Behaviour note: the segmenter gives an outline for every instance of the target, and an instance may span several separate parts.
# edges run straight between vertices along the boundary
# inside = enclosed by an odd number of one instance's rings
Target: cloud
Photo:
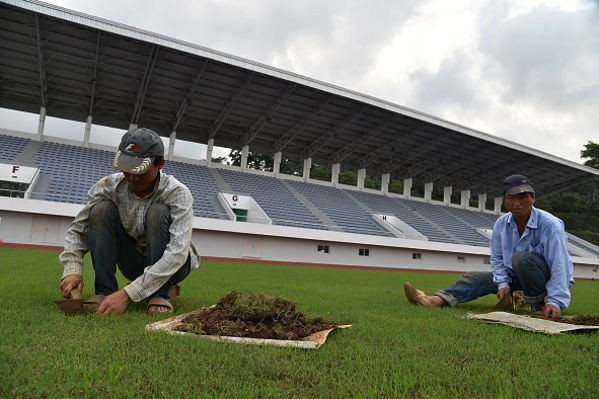
[[[485,28],[481,37],[481,50],[490,58],[494,60],[503,74],[506,89],[503,94],[503,101],[530,101],[553,107],[576,107],[595,93],[599,82],[596,66],[599,62],[599,54],[596,50],[599,46],[599,29],[597,9],[586,9],[575,12],[564,12],[558,9],[541,6],[526,13],[496,23]]]

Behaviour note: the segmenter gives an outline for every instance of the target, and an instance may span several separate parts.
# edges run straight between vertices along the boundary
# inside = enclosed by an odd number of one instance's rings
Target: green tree
[[[313,164],[310,173],[310,178],[323,181],[331,181],[331,169],[330,167],[322,166],[324,165]]]
[[[584,146],[584,148],[581,152],[581,158],[587,160],[584,161],[584,165],[599,169],[599,144],[589,141]]]
[[[272,157],[266,154],[254,154],[248,151],[247,167],[251,169],[255,169],[267,171],[272,171],[274,162]],[[237,150],[231,150],[229,156],[230,160],[230,165],[237,166],[241,166],[241,161],[242,155],[241,151]]]
[[[303,163],[298,161],[289,159],[281,160],[280,171],[283,175],[284,174],[296,176],[303,176]]]

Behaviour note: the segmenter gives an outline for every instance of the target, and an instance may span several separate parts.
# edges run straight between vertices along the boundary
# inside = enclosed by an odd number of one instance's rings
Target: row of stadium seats
[[[164,166],[164,171],[175,176],[189,187],[194,197],[194,216],[217,219],[228,219],[217,197],[219,192],[233,193],[250,196],[257,202],[276,225],[384,236],[393,235],[373,220],[372,214],[394,215],[428,238],[428,241],[488,247],[489,239],[480,233],[476,229],[491,229],[498,215],[460,208],[456,206],[442,206],[418,200],[386,196],[372,192],[342,189],[327,185],[291,180],[221,168],[170,161]],[[0,162],[10,163],[22,153],[35,152],[34,162],[48,183],[31,197],[50,201],[80,204],[85,203],[88,189],[103,176],[114,172],[111,166],[114,152],[49,142],[40,143],[29,139],[0,135]],[[572,240],[572,244],[599,256],[599,252]]]
[[[0,160],[6,163],[12,163],[16,156],[22,152],[29,143],[31,139],[1,135],[0,136]]]
[[[371,212],[366,210],[345,191],[329,186],[325,186],[317,184],[310,184],[298,181],[290,181],[290,186],[309,201],[329,218],[337,226],[343,231],[354,233],[359,233],[372,235],[391,236],[393,235],[372,220]]]
[[[235,171],[224,169],[214,169],[214,172],[219,174],[228,187],[224,187],[222,191],[227,191],[238,194],[251,196],[263,209],[269,216],[274,224],[287,226],[320,229],[327,229],[319,219],[287,189],[281,180],[273,177]]]
[[[489,240],[474,231],[478,227],[491,228],[494,219],[493,215],[434,205],[422,202],[350,190],[344,190],[324,185],[291,180],[282,180],[274,177],[218,168],[212,168],[175,161],[166,162],[164,171],[175,176],[190,188],[194,196],[194,215],[200,217],[226,219],[226,214],[217,199],[219,191],[252,196],[276,225],[331,230],[382,236],[392,235],[372,219],[372,213],[394,214],[433,241],[486,246]],[[36,193],[35,197],[50,201],[65,202],[81,204],[85,202],[88,188],[103,176],[114,172],[111,166],[114,152],[51,142],[36,143],[36,151],[35,162],[44,176],[50,177],[50,182],[44,193]],[[0,143],[5,143],[4,148],[13,148],[12,152],[0,155],[2,161],[10,161],[27,147],[29,140],[0,134]]]

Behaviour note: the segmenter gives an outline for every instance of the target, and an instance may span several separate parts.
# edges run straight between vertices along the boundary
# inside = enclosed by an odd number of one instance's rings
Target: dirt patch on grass
[[[565,323],[577,325],[595,326],[599,326],[599,315],[580,315],[578,316],[566,316],[562,317],[559,321]]]
[[[222,298],[212,307],[190,312],[175,329],[179,331],[198,334],[288,340],[299,340],[319,331],[335,328],[339,324],[324,319],[320,317],[310,318],[298,311],[295,303],[284,298],[269,296],[262,294],[254,294],[244,297],[238,291],[232,291]]]

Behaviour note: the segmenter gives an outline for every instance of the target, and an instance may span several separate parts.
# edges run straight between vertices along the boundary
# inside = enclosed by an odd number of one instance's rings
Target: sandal
[[[169,300],[161,297],[152,297],[147,303],[147,312],[150,314],[169,313],[173,313],[173,306]]]

